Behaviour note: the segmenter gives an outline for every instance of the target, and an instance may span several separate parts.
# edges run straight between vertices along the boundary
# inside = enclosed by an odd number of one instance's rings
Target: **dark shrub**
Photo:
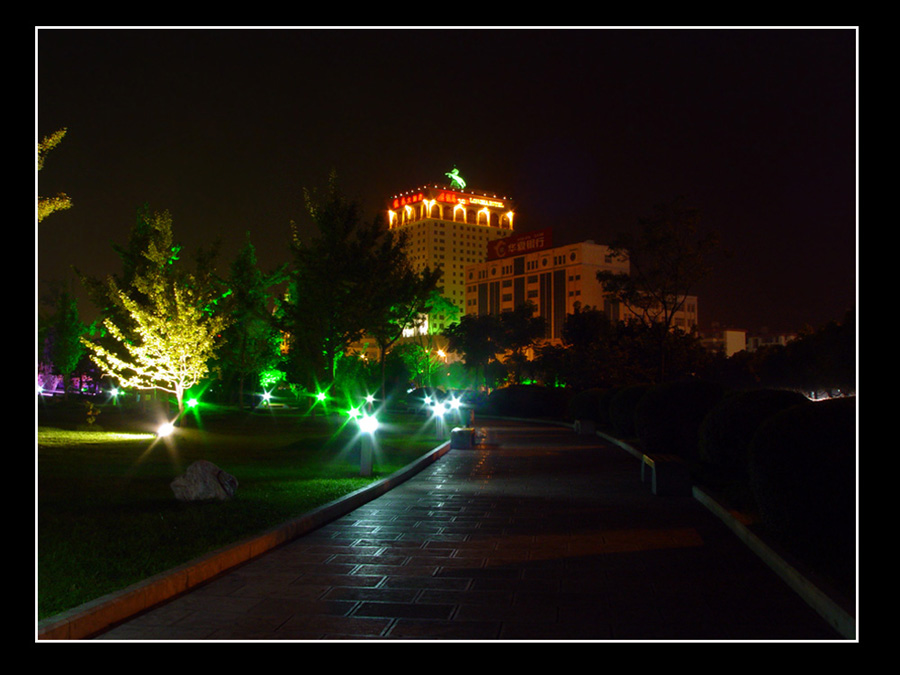
[[[614,393],[609,401],[609,420],[610,432],[619,438],[626,439],[635,437],[634,415],[635,409],[639,401],[650,389],[652,385],[631,385],[620,388]]]
[[[699,458],[699,429],[707,414],[724,397],[724,388],[720,384],[694,379],[660,384],[650,389],[635,408],[635,431],[646,452],[669,453],[691,460]]]
[[[773,415],[791,406],[810,403],[799,391],[760,389],[735,392],[725,396],[723,400],[711,410],[700,427],[699,447],[700,459],[722,469],[739,480],[746,481],[749,477],[748,457],[750,440],[763,422]]]
[[[763,423],[751,441],[749,453],[750,485],[762,522],[783,541],[801,554],[807,553],[833,561],[844,574],[852,573],[855,543],[856,451],[856,398],[848,397],[795,406],[776,414]]]
[[[512,385],[492,391],[483,409],[485,414],[514,417],[564,419],[566,412],[567,402],[570,394],[565,389],[535,385]]]
[[[615,388],[610,388],[602,391],[597,401],[598,409],[598,416],[596,421],[597,429],[608,433],[612,433],[612,428],[610,414],[610,402],[618,390]]]
[[[569,399],[567,412],[568,419],[575,420],[588,420],[598,423],[600,414],[600,400],[605,390],[595,388],[582,391],[575,394]]]

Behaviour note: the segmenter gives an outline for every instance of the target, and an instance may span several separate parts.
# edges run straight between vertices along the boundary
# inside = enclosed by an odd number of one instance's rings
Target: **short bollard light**
[[[360,476],[370,476],[372,472],[374,449],[374,436],[379,426],[379,422],[374,415],[365,414],[358,417],[358,425],[362,435],[360,441]]]
[[[435,417],[435,424],[436,436],[439,438],[443,438],[445,433],[444,428],[444,415],[447,411],[446,403],[438,402],[431,408]]]
[[[462,423],[462,415],[461,402],[459,398],[454,397],[450,402],[449,406],[451,412],[455,414],[456,419],[457,423]]]
[[[158,429],[156,434],[160,437],[166,437],[170,435],[174,432],[174,425],[170,422],[164,422]]]

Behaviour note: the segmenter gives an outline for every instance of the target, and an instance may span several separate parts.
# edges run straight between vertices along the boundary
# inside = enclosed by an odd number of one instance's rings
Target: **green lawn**
[[[73,431],[71,424],[48,425],[54,420],[39,415],[36,454],[37,490],[36,542],[38,615],[43,619],[139,581],[291,519],[398,470],[438,445],[433,430],[413,415],[393,415],[379,431],[373,477],[359,477],[359,455],[355,429],[335,419],[305,417],[291,412],[219,413],[185,418],[176,436],[165,440],[154,438],[144,421],[110,413],[97,418],[104,431]],[[176,500],[169,485],[193,460],[206,459],[235,476],[240,483],[235,498],[224,502],[186,504]]]

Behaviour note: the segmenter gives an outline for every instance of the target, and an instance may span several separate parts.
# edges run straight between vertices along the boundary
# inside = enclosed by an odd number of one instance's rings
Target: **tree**
[[[422,317],[428,315],[435,305],[437,285],[442,275],[442,270],[426,268],[421,272],[414,271],[405,250],[405,238],[392,238],[389,232],[383,245],[372,258],[370,278],[374,286],[372,295],[373,313],[367,331],[376,341],[379,347],[380,357],[382,399],[386,397],[385,384],[385,361],[387,353],[402,336],[405,330],[418,326]]]
[[[346,198],[339,190],[333,173],[323,194],[306,191],[307,210],[318,234],[302,241],[295,224],[292,243],[293,263],[288,296],[284,306],[284,326],[289,335],[289,364],[292,379],[308,389],[329,386],[335,381],[337,365],[352,343],[361,338],[368,329],[385,325],[385,308],[390,309],[378,275],[390,274],[403,249],[377,218],[367,223],[361,222],[358,204]]]
[[[481,371],[484,384],[488,384],[488,366],[502,348],[502,337],[499,319],[496,315],[488,314],[479,315],[473,314],[464,314],[457,323],[452,325],[444,330],[443,334],[448,340],[448,349],[462,355],[466,367],[476,372]]]
[[[274,323],[270,289],[286,280],[286,266],[282,266],[269,273],[263,273],[258,266],[255,249],[247,232],[245,243],[230,268],[230,275],[226,283],[230,299],[232,323],[224,330],[222,347],[218,353],[225,372],[238,381],[238,405],[243,408],[245,380],[249,377],[259,378],[262,373],[275,368],[280,360],[281,332]]]
[[[67,209],[71,207],[71,200],[65,193],[61,193],[53,197],[38,197],[38,221],[40,222],[51,213],[61,210]],[[37,167],[39,171],[43,169],[44,162],[47,154],[59,144],[65,135],[67,130],[63,128],[42,139],[38,144],[37,150],[38,154]]]
[[[658,348],[658,379],[665,380],[667,348],[676,315],[696,286],[710,271],[709,255],[718,243],[715,235],[699,233],[699,213],[697,209],[685,206],[681,198],[670,203],[658,206],[654,215],[640,220],[638,234],[620,233],[611,245],[611,253],[619,259],[630,263],[629,274],[604,271],[596,273],[606,296],[621,303],[640,321],[653,330]]]
[[[507,354],[505,361],[509,368],[514,383],[518,383],[521,378],[521,372],[527,360],[526,351],[535,345],[539,339],[545,335],[546,329],[546,323],[543,317],[534,315],[535,305],[528,300],[513,309],[501,312],[499,319],[499,349]]]
[[[85,324],[81,321],[75,297],[68,289],[60,285],[53,285],[47,302],[55,309],[45,325],[46,333],[47,356],[55,372],[62,377],[64,396],[68,396],[72,374],[77,368],[86,350],[81,340],[86,330]]]
[[[148,243],[142,254],[147,264],[134,274],[131,287],[121,287],[112,276],[107,279],[108,298],[121,310],[104,318],[103,325],[119,346],[119,350],[110,349],[100,341],[83,338],[84,343],[92,353],[91,357],[104,373],[115,377],[122,386],[143,389],[159,389],[176,395],[179,412],[183,410],[183,393],[205,377],[223,331],[231,320],[226,312],[214,310],[214,303],[221,294],[210,282],[209,274],[202,270],[195,274],[175,270],[174,265],[179,247],[173,245],[170,215],[166,213],[154,215],[148,222],[151,229]]]

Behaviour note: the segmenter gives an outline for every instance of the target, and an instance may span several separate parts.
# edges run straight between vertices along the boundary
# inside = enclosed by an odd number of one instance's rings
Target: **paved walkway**
[[[345,516],[214,579],[192,591],[96,636],[101,640],[692,640],[841,640],[840,636],[704,507],[691,497],[654,496],[640,480],[637,460],[622,449],[566,429],[529,425],[490,426],[487,448],[452,450],[408,481]]]

